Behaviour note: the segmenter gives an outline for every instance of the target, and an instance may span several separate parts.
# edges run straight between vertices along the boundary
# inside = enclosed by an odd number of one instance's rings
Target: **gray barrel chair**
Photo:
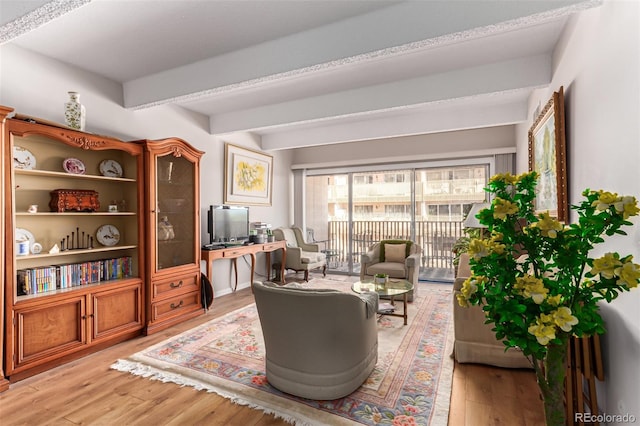
[[[266,376],[270,385],[284,392],[304,398],[319,400],[332,400],[348,395],[360,387],[373,371],[377,362],[378,350],[378,333],[376,313],[378,308],[378,298],[375,292],[360,294],[328,289],[324,290],[303,288],[304,284],[293,283],[282,287],[269,282],[254,282],[252,287],[263,333],[266,352],[265,357]]]

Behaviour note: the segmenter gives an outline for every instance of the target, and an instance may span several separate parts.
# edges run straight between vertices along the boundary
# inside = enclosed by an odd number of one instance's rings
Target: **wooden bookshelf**
[[[3,377],[15,381],[99,349],[142,333],[145,325],[144,296],[145,292],[144,217],[143,212],[145,188],[143,146],[113,138],[16,118],[3,121],[3,180],[5,284],[3,294],[5,333],[3,337]],[[53,196],[62,189],[70,194],[97,193],[88,211],[60,211],[49,207]],[[113,258],[127,259],[127,272],[89,279],[87,265],[111,265]],[[114,176],[104,172],[105,161],[116,162],[123,170],[122,176]],[[27,253],[19,252],[16,242],[20,239],[29,241]],[[119,211],[109,211],[109,204],[118,203],[124,208]],[[107,242],[101,229],[115,230]],[[34,280],[27,291],[24,287],[25,275]],[[69,168],[69,164],[80,167],[81,174]],[[75,271],[63,276],[61,271]]]

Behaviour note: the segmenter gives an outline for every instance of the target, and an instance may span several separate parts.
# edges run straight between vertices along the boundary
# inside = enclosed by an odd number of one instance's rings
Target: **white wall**
[[[178,107],[162,106],[140,111],[130,111],[122,107],[122,89],[120,84],[23,49],[3,44],[0,48],[0,104],[14,108],[16,112],[63,123],[63,106],[67,99],[67,91],[78,91],[87,111],[87,131],[117,137],[123,140],[156,139],[179,137],[189,142],[196,148],[206,152],[201,161],[201,239],[208,242],[206,223],[206,210],[210,204],[223,204],[224,141],[259,150],[259,142],[254,136],[247,134],[236,134],[223,141],[208,134],[209,119]],[[288,208],[278,208],[290,204],[290,168],[291,154],[286,152],[274,152],[273,207],[250,207],[250,221],[263,221],[277,226],[289,224],[291,220]],[[216,261],[213,278],[215,295],[219,296],[230,292],[232,270],[230,261]],[[249,285],[249,265],[239,260],[239,288]],[[257,262],[257,273],[266,272],[262,255]]]
[[[554,71],[552,83],[548,90],[538,90],[530,100],[530,113],[532,118],[536,107],[543,105],[560,86],[564,86],[566,123],[569,200],[575,205],[581,198],[581,193],[585,188],[607,190],[640,198],[640,7],[636,1],[607,0],[602,7],[584,12],[570,23],[570,28],[556,48],[554,55]],[[603,411],[609,414],[630,414],[640,421],[640,305],[640,289],[621,296],[610,304],[601,304],[601,310],[608,331],[602,340],[606,379],[598,388],[598,402]],[[610,238],[594,255],[616,250],[622,254],[633,254],[636,262],[640,260],[640,220],[635,217],[626,237]],[[527,133],[532,121],[517,127],[518,148],[517,168],[519,172],[528,170],[527,145]],[[570,220],[576,220],[575,213]]]

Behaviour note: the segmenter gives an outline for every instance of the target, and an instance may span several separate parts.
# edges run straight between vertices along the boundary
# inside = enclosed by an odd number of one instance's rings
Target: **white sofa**
[[[527,358],[518,350],[510,348],[505,352],[505,345],[495,337],[491,324],[485,324],[486,318],[481,306],[460,307],[455,296],[461,292],[462,284],[471,274],[468,254],[464,253],[460,257],[457,276],[454,282],[453,293],[454,337],[455,335],[454,352],[455,359],[460,363],[476,363],[511,368],[532,368]]]

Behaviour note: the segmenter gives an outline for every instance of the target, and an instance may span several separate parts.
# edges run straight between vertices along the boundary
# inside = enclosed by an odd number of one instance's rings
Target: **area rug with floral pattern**
[[[453,366],[450,356],[452,347],[451,285],[419,283],[419,294],[408,307],[408,325],[404,326],[402,318],[383,316],[379,317],[379,350],[376,368],[364,384],[352,394],[338,400],[322,401],[303,399],[281,392],[270,386],[264,372],[264,342],[255,304],[249,305],[152,346],[112,365],[113,369],[166,382],[171,382],[217,393],[237,403],[265,411],[294,424],[306,425],[379,424],[447,426]],[[350,281],[338,279],[314,279],[309,282],[309,287],[338,289],[350,292]]]

